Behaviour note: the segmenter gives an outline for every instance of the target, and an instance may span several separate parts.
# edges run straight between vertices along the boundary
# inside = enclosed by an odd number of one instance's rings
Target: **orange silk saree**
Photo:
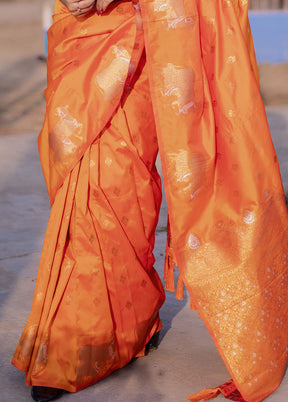
[[[191,307],[199,311],[233,379],[226,385],[188,397],[192,401],[214,397],[220,392],[232,400],[260,402],[278,387],[283,375],[288,357],[287,304],[288,263],[287,214],[277,159],[271,139],[258,84],[257,69],[248,18],[248,0],[141,0],[133,5],[129,2],[116,2],[101,16],[92,13],[80,20],[76,19],[57,1],[54,24],[49,33],[50,47],[48,63],[47,113],[39,141],[41,160],[52,206],[31,313],[12,362],[27,373],[27,383],[52,386],[73,391],[83,388],[125,364],[140,351],[159,326],[158,311],[164,299],[159,280],[153,269],[153,246],[160,201],[160,185],[154,162],[159,147],[169,214],[169,234],[165,272],[166,288],[174,290],[173,275],[175,262],[181,272],[176,294],[180,297],[183,281],[191,296]]]

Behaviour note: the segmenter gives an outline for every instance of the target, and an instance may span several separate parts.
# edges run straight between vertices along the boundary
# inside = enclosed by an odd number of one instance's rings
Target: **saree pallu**
[[[135,294],[145,282],[150,309],[136,310],[129,328],[133,333],[137,319],[143,331],[139,348],[132,348],[122,360],[122,365],[140,350],[159,324],[157,313],[164,298],[158,278],[152,269],[154,234],[159,208],[159,181],[154,165],[158,141],[169,215],[169,231],[165,272],[166,288],[174,290],[174,263],[181,270],[176,294],[180,298],[184,281],[191,298],[191,307],[199,311],[232,377],[226,385],[188,397],[192,401],[210,398],[221,392],[231,400],[261,401],[278,387],[283,375],[288,357],[287,304],[288,263],[287,214],[277,159],[270,135],[264,108],[259,91],[257,68],[248,18],[248,0],[141,0],[137,2],[120,2],[113,5],[100,17],[92,13],[80,20],[75,19],[57,2],[54,24],[49,33],[50,47],[46,121],[39,139],[41,161],[52,205],[51,222],[58,222],[59,233],[43,252],[42,270],[49,270],[45,256],[58,266],[53,280],[39,273],[39,283],[43,282],[42,291],[36,289],[31,316],[24,332],[13,361],[16,366],[28,372],[27,382],[74,390],[86,386],[115,369],[120,350],[129,348],[115,334],[119,328],[112,313],[111,326],[115,331],[105,332],[100,343],[105,348],[91,348],[94,339],[83,340],[82,349],[72,348],[79,357],[68,364],[59,353],[49,367],[49,358],[69,328],[64,295],[70,284],[81,301],[76,310],[86,314],[87,295],[77,285],[79,263],[74,261],[89,254],[101,255],[106,284],[96,288],[107,295],[100,300],[119,295],[110,265],[109,253],[102,255],[102,247],[109,247],[110,232],[105,225],[113,208],[115,236],[119,229],[123,236],[123,258],[115,258],[120,268],[129,266]],[[102,141],[107,141],[104,149],[111,147],[109,130],[114,118],[116,122],[115,130],[123,135],[128,129],[134,154],[124,152],[120,141],[113,154],[101,151]],[[129,171],[124,169],[128,156],[139,170],[134,180],[137,190],[127,203],[121,191],[127,182],[126,194],[131,193]],[[102,195],[102,185],[114,183],[112,193],[92,204],[95,174]],[[60,371],[72,372],[73,365],[84,368],[76,383],[68,375],[62,383],[57,383]],[[91,212],[93,219],[82,227],[80,241],[76,248],[75,222],[82,222],[78,215],[85,216]],[[134,274],[129,262],[128,243],[132,247],[142,268]],[[143,224],[145,236],[138,235],[139,217],[132,211],[137,204],[149,223]],[[98,246],[91,247],[85,232],[89,225],[95,229]],[[86,375],[88,361],[105,368],[100,374]],[[85,327],[88,321],[83,317],[85,333],[101,338],[102,334]],[[124,112],[127,128],[118,121],[125,110],[131,110],[129,120]],[[55,364],[58,368],[57,376],[46,382]],[[149,85],[139,86],[148,68]],[[130,307],[135,310],[141,304],[135,295]],[[142,126],[150,115],[155,119],[156,131],[153,122]],[[129,101],[142,93],[142,103]],[[147,55],[147,66],[143,67],[143,46]],[[64,327],[57,318],[57,314],[66,319]],[[150,278],[139,280],[140,271]],[[87,169],[95,163],[99,170]],[[138,194],[142,191],[148,192],[142,199]],[[128,230],[122,219],[131,224]],[[98,160],[95,150],[98,146]]]
[[[150,82],[171,228],[170,251],[166,269],[166,277],[170,285],[173,271],[173,254],[183,280],[190,294],[192,307],[199,311],[233,379],[223,386],[189,397],[191,401],[211,398],[220,392],[234,400],[261,401],[279,385],[286,367],[288,346],[287,323],[287,281],[287,213],[276,154],[271,139],[263,105],[259,91],[257,70],[248,16],[248,1],[213,0],[183,1],[147,1],[141,1]]]

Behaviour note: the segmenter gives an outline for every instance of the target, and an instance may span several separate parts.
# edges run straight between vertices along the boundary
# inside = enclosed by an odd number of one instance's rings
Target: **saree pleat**
[[[52,204],[58,188],[62,185],[65,178],[80,159],[89,145],[101,134],[117,108],[122,97],[123,90],[128,71],[136,34],[135,19],[135,12],[129,3],[115,5],[112,9],[109,16],[109,22],[103,20],[95,13],[90,13],[87,17],[78,19],[72,16],[68,9],[58,0],[55,5],[54,23],[48,32],[47,87],[45,94],[47,105],[47,110],[42,131],[39,137],[39,146],[40,158],[51,202]]]
[[[287,363],[288,349],[288,306],[287,301],[288,263],[287,214],[278,165],[259,89],[259,80],[248,16],[248,0],[135,0],[116,2],[101,17],[92,12],[83,19],[75,19],[60,2],[56,2],[54,23],[49,32],[48,85],[46,93],[47,111],[43,129],[39,137],[40,157],[52,207],[30,316],[14,356],[13,364],[27,373],[27,384],[46,385],[76,391],[97,381],[128,362],[133,356],[143,353],[143,347],[160,326],[158,311],[164,299],[162,286],[153,266],[154,238],[161,200],[161,182],[154,166],[159,144],[169,219],[165,267],[166,288],[174,291],[174,264],[180,272],[176,296],[183,299],[183,282],[187,288],[191,299],[191,308],[197,309],[233,379],[225,384],[190,396],[190,400],[210,399],[221,393],[230,400],[259,402],[275,390],[281,381]]]
[[[60,388],[73,392],[88,386],[128,363],[134,356],[143,355],[145,345],[161,327],[158,312],[164,300],[163,286],[153,266],[154,260],[153,252],[156,228],[161,202],[161,182],[155,166],[158,147],[151,102],[148,96],[149,89],[144,54],[143,54],[133,81],[133,91],[126,99],[124,106],[119,108],[102,132],[86,150],[84,154],[65,179],[53,202],[41,259],[31,313],[14,356],[13,364],[26,372],[26,383]]]

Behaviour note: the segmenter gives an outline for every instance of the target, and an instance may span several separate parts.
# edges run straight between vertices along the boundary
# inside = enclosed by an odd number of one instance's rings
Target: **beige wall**
[[[251,9],[288,9],[288,0],[250,0],[249,3],[250,6],[248,7]]]

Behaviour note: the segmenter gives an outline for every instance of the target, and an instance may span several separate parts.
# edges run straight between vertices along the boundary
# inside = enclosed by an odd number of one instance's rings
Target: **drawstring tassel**
[[[180,300],[183,300],[184,298],[184,285],[181,275],[179,275],[177,283],[176,294],[176,298]]]
[[[174,269],[176,264],[176,260],[175,258],[171,240],[171,232],[170,227],[169,218],[168,216],[167,229],[167,235],[166,252],[164,268],[164,274],[165,288],[166,290],[174,292],[175,290],[174,273]]]
[[[224,384],[220,386],[213,389],[206,389],[196,394],[190,395],[187,399],[192,402],[198,402],[202,400],[206,401],[215,398],[221,393],[223,394],[225,398],[233,401],[242,402],[247,402],[243,398],[240,393],[237,389],[232,379]]]
[[[173,258],[169,255],[169,252],[166,247],[166,254],[164,268],[164,274],[165,288],[166,290],[174,292],[175,291],[174,272],[174,266],[175,266]]]

